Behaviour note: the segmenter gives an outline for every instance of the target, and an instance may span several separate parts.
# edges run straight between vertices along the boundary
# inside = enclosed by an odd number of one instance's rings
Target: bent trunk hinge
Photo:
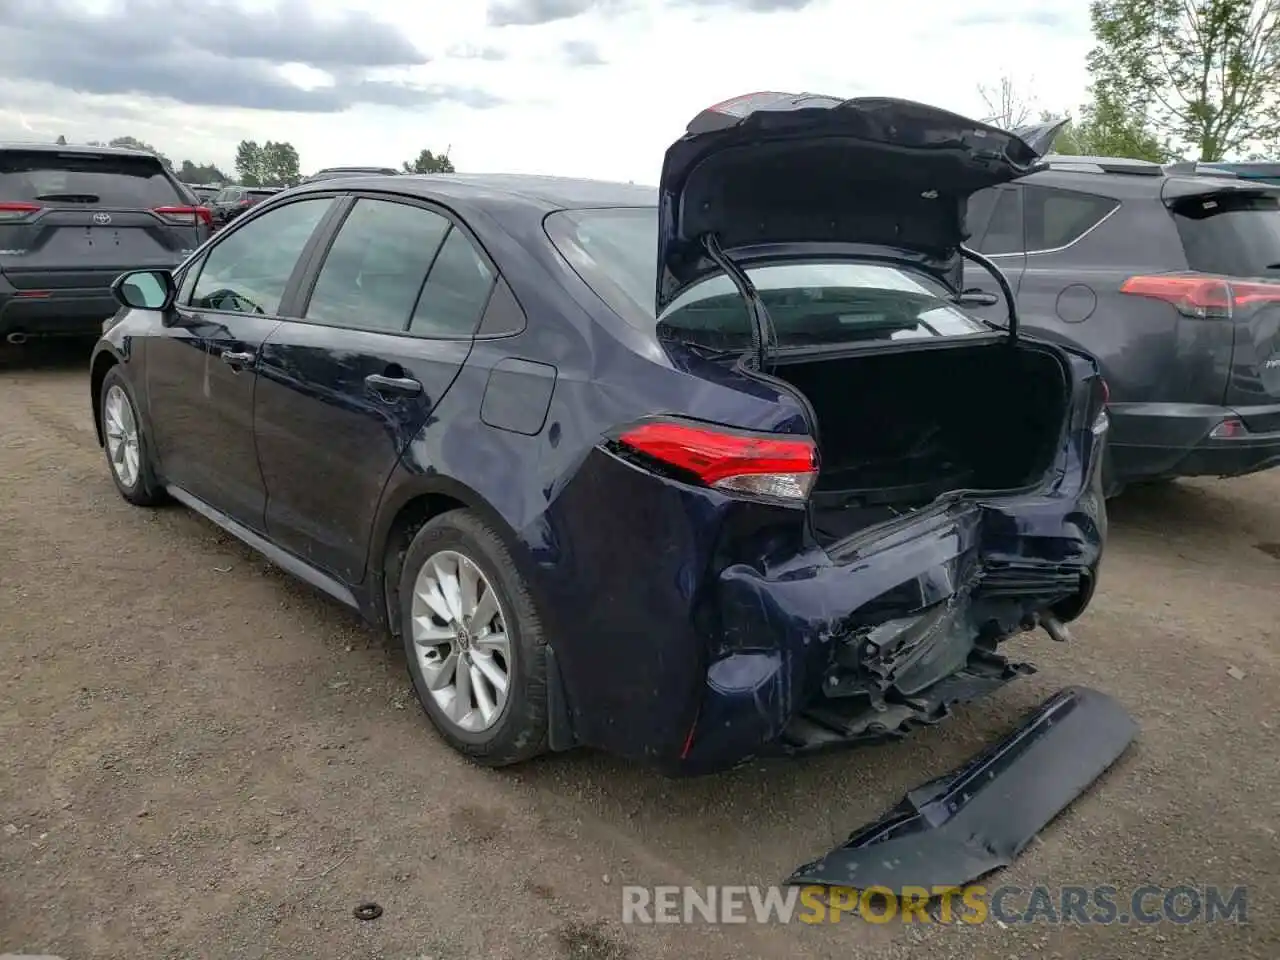
[[[1005,298],[1008,310],[1008,328],[1011,341],[1017,338],[1019,322],[1015,295],[1006,277],[995,262],[982,254],[976,251],[961,245],[958,249],[961,256],[974,262],[983,268],[994,277]]]

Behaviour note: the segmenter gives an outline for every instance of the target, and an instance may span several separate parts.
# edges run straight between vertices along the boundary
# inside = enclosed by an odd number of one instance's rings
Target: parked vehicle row
[[[250,187],[233,185],[222,188],[209,203],[212,221],[215,227],[221,228],[257,204],[281,192],[282,187]]]
[[[1040,137],[1021,137],[915,103],[772,95],[735,99],[700,114],[667,153],[659,189],[555,178],[375,176],[313,182],[269,199],[237,218],[177,269],[125,273],[114,286],[122,307],[93,351],[90,391],[99,437],[121,496],[142,507],[172,496],[402,639],[419,701],[442,736],[461,753],[495,766],[582,743],[692,774],[768,753],[792,754],[901,735],[1021,675],[999,644],[1038,624],[1059,640],[1092,599],[1107,526],[1100,476],[1108,422],[1098,364],[1083,351],[1019,332],[1011,290],[1000,325],[969,312],[954,281],[966,256],[1006,287],[992,261],[962,249],[968,197],[1026,175],[1039,160]]]

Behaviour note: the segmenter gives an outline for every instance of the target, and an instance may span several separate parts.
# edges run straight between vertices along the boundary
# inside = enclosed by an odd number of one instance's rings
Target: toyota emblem
[[[94,214],[92,219],[95,224],[106,225],[111,223],[111,217],[108,213],[102,212]]]

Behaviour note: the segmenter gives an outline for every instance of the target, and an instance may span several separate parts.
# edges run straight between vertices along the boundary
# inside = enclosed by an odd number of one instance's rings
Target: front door
[[[334,200],[330,197],[304,199],[271,211],[223,234],[178,278],[180,291],[172,322],[147,347],[147,389],[160,476],[253,530],[262,530],[265,492],[258,463],[252,421],[258,359],[263,342],[280,323],[279,310],[288,286],[300,272],[298,264],[311,236]]]
[[[383,490],[400,456],[457,377],[497,275],[464,230],[428,206],[404,200],[361,196],[355,201],[310,284],[304,280],[300,298],[302,320],[283,323],[263,345],[254,419],[258,452],[267,490],[266,529],[273,541],[350,585],[363,581],[370,535]]]

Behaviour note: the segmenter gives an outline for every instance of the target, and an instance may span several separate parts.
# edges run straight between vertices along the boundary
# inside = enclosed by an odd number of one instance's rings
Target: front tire
[[[454,749],[482,765],[497,767],[525,761],[547,750],[547,717],[545,642],[536,606],[526,584],[502,538],[483,519],[468,510],[454,510],[432,519],[417,533],[406,552],[399,589],[402,634],[409,671],[421,706],[438,732]]]
[[[117,366],[106,372],[100,391],[99,407],[104,439],[104,449],[113,481],[124,499],[134,505],[147,507],[157,505],[165,501],[165,496],[153,473],[148,442],[131,388]]]

